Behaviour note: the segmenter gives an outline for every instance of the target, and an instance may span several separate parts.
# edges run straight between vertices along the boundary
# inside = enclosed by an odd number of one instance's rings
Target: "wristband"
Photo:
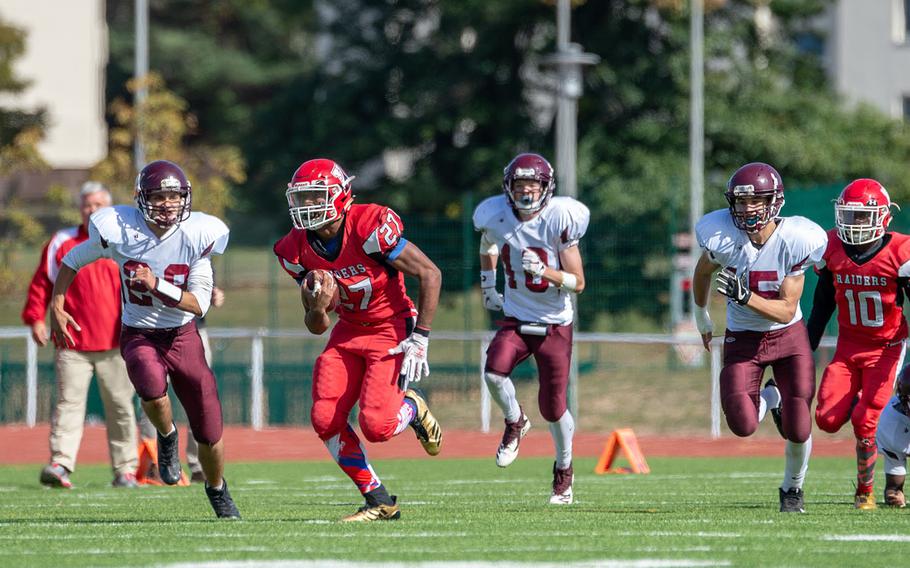
[[[492,270],[484,270],[480,271],[480,278],[481,288],[490,288],[495,287],[496,281],[496,269]]]
[[[181,301],[183,292],[180,288],[169,282],[161,278],[156,278],[155,291],[177,303]]]
[[[706,306],[704,307],[695,305],[693,313],[697,329],[702,334],[710,332],[713,332],[713,323],[711,319]]]
[[[574,293],[577,289],[577,277],[573,274],[565,272],[559,272],[562,276],[562,282],[560,288],[566,289]]]
[[[430,334],[430,330],[425,328],[415,326],[415,327],[412,333],[417,333],[415,334],[421,335],[428,338]]]

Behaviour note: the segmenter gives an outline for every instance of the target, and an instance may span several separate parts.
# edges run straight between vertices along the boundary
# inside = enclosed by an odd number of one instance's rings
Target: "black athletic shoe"
[[[792,488],[786,492],[781,488],[779,488],[780,508],[780,512],[795,513],[804,513],[804,495],[802,489]]]
[[[781,437],[786,439],[783,429],[782,422],[781,405],[776,406],[778,407],[769,408],[773,421]],[[773,377],[768,379],[763,388],[773,387],[774,388],[778,388]]]
[[[178,445],[178,433],[175,425],[174,431],[169,436],[164,436],[158,431],[157,436],[158,468],[160,477],[163,482],[169,485],[175,485],[181,480],[182,472],[179,458]]]
[[[241,518],[240,514],[228,490],[227,481],[223,479],[223,485],[221,490],[216,490],[210,487],[206,483],[205,488],[206,494],[216,515],[218,518],[237,519]]]

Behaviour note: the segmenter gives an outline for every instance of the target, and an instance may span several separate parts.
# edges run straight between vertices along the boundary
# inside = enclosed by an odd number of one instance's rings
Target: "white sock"
[[[801,489],[804,481],[807,470],[812,447],[812,437],[810,436],[805,443],[797,443],[787,440],[785,447],[785,466],[784,479],[781,488],[786,492],[792,488]]]
[[[572,447],[575,428],[574,420],[570,412],[567,409],[557,422],[553,422],[549,423],[549,427],[554,443],[556,450],[556,467],[563,470],[571,465],[572,459]]]
[[[766,415],[768,409],[768,405],[764,396],[760,396],[758,415],[758,422],[762,422]]]
[[[493,399],[502,410],[507,421],[512,422],[518,421],[521,417],[521,410],[516,395],[515,387],[509,377],[504,377],[487,371],[484,375],[485,381]]]
[[[760,391],[760,402],[758,418],[759,422],[763,420],[766,414],[767,410],[779,407],[781,403],[781,397],[779,389],[775,386],[768,386]]]

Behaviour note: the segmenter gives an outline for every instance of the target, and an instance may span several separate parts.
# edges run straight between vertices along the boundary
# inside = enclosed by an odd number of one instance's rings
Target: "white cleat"
[[[574,501],[573,493],[574,475],[572,465],[565,469],[557,469],[554,462],[553,471],[553,489],[549,501],[551,505],[571,505]]]
[[[505,421],[505,430],[496,454],[496,462],[497,466],[504,468],[510,465],[518,456],[521,439],[526,435],[531,426],[529,419],[522,411],[521,418],[517,421],[512,423]]]

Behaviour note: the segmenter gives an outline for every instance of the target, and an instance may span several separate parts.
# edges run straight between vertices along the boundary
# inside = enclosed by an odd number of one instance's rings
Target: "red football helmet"
[[[138,207],[147,221],[155,224],[162,228],[170,227],[186,220],[191,213],[192,191],[190,182],[181,167],[174,163],[166,160],[158,160],[148,164],[141,170],[136,179],[135,198]],[[180,195],[179,205],[153,205],[148,201],[155,193],[174,192]]]
[[[295,228],[312,230],[317,229],[343,216],[352,205],[353,197],[350,185],[355,176],[350,176],[334,161],[327,159],[314,159],[302,163],[294,173],[286,191],[290,216]]]
[[[784,186],[780,175],[775,168],[767,164],[759,162],[754,162],[742,166],[732,175],[728,182],[725,194],[734,223],[736,227],[748,233],[755,233],[761,230],[777,217],[784,203]],[[764,202],[759,208],[741,203],[745,200],[752,200],[756,198],[763,198]]]
[[[846,244],[859,245],[870,243],[882,238],[892,219],[890,206],[899,207],[891,202],[888,192],[880,183],[872,179],[856,179],[845,187],[835,202],[835,220],[839,238]]]
[[[534,153],[523,153],[514,157],[504,170],[502,188],[512,207],[516,210],[523,213],[534,213],[544,208],[555,190],[556,182],[552,165],[543,157]],[[538,181],[541,186],[541,195],[536,199],[527,193],[523,193],[517,196],[513,194],[513,181],[523,179]]]

